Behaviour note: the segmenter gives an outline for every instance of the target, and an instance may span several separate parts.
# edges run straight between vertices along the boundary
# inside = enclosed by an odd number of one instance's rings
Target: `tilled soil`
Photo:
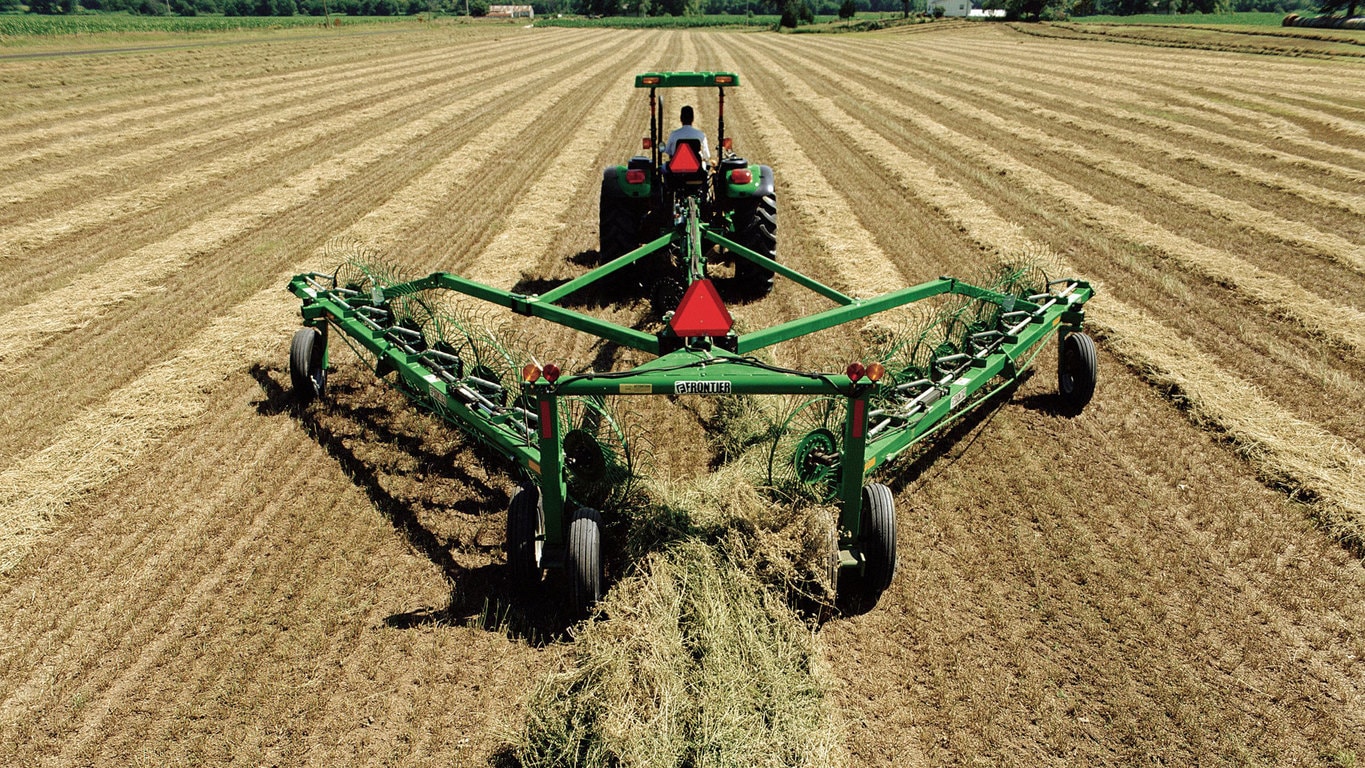
[[[1080,416],[1057,411],[1050,352],[1026,382],[884,477],[896,493],[901,567],[877,607],[818,627],[826,675],[849,753],[859,765],[1050,764],[1349,765],[1365,755],[1365,575],[1359,558],[1362,500],[1365,244],[1363,64],[1354,57],[1315,59],[1091,41],[1060,27],[1048,38],[990,25],[841,36],[423,26],[396,34],[335,36],[67,58],[0,61],[0,272],[10,293],[0,320],[0,764],[501,764],[530,687],[562,664],[571,638],[554,587],[534,601],[512,600],[501,571],[505,509],[516,482],[509,463],[409,406],[346,353],[334,354],[332,401],[300,409],[289,399],[286,351],[298,304],[282,287],[292,273],[333,269],[337,235],[416,275],[439,269],[526,291],[582,273],[595,250],[600,169],[636,153],[648,111],[630,76],[651,69],[736,69],[745,85],[727,95],[726,125],[742,153],[777,169],[781,260],[864,296],[1029,252],[1100,286],[1087,313],[1101,344],[1099,393]],[[651,446],[652,472],[683,478],[710,461],[703,406],[662,401],[626,411]],[[523,340],[542,359],[602,368],[638,360],[581,334],[533,325]],[[731,306],[747,328],[824,309],[822,299],[782,283],[767,299]],[[841,341],[830,333],[773,350],[784,365],[842,367]],[[596,296],[581,307],[627,325],[652,323],[644,296]],[[713,94],[696,94],[700,125],[713,125]]]

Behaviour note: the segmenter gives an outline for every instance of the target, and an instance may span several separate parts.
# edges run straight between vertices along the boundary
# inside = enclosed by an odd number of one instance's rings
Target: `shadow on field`
[[[1009,386],[979,404],[945,429],[942,433],[928,441],[928,445],[914,456],[887,479],[887,484],[897,496],[908,486],[918,481],[931,479],[935,474],[951,467],[972,447],[983,432],[980,428],[989,424],[1005,404],[1012,401],[1014,395],[1020,386],[1031,377],[1033,371],[1026,371]],[[1014,402],[1034,399],[1040,396],[1031,396]]]
[[[516,468],[500,455],[470,440],[432,415],[419,411],[400,394],[358,365],[332,366],[326,399],[301,406],[280,382],[288,381],[288,370],[257,364],[250,369],[265,398],[256,405],[262,416],[289,415],[330,455],[409,544],[439,568],[451,586],[449,604],[443,608],[424,607],[396,612],[386,618],[386,625],[401,629],[444,624],[479,627],[536,644],[549,643],[565,635],[571,618],[564,609],[568,597],[548,584],[534,596],[513,595],[501,562],[510,483],[497,480],[499,472],[513,478]]]

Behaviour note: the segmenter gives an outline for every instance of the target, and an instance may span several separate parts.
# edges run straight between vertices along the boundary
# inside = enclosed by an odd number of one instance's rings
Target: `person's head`
[[[681,108],[680,117],[680,122],[685,125],[692,125],[695,117],[693,107],[689,105],[686,105]]]

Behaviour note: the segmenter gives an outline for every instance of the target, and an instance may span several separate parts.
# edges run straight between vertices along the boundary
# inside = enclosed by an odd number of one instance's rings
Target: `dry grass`
[[[1304,491],[1315,504],[1316,514],[1331,535],[1356,547],[1365,542],[1364,456],[1356,445],[1292,415],[1260,394],[1254,385],[1209,365],[1207,357],[1193,344],[1178,337],[1146,313],[1107,295],[1102,285],[1089,317],[1092,324],[1106,331],[1109,346],[1160,385],[1173,388],[1202,421],[1226,432],[1258,465],[1269,481]],[[1066,274],[1083,274],[1081,269],[1042,243],[1024,237],[1019,227],[1001,218],[982,201],[975,200],[958,185],[941,177],[933,168],[859,125],[856,119],[792,78],[792,94],[832,128],[847,134],[855,144],[883,159],[905,190],[958,222],[964,230],[1003,259],[1012,254],[1030,254]],[[1123,238],[1146,232],[1152,240],[1168,242],[1178,239],[1116,207],[1104,205],[997,152],[988,152],[923,116],[918,115],[828,69],[815,68],[823,76],[838,82],[843,90],[904,119],[914,121],[984,163],[1004,168],[1026,184],[1038,184],[1052,195],[1101,207],[1103,211],[1086,219]],[[1325,302],[1303,290],[1244,265],[1235,267],[1214,249],[1185,241],[1170,245],[1167,251],[1183,259],[1202,258],[1201,264],[1216,263],[1229,265],[1218,273],[1280,293],[1295,292],[1301,310],[1295,313],[1313,331],[1324,331],[1322,321],[1351,311]],[[1337,332],[1355,338],[1354,325],[1337,326]],[[980,118],[990,118],[979,110],[968,110]]]
[[[711,546],[693,539],[649,556],[636,574],[617,584],[600,608],[600,618],[584,626],[575,639],[572,667],[541,682],[529,701],[526,721],[517,739],[516,753],[523,766],[616,766],[638,768],[688,766],[765,766],[786,768],[828,766],[843,762],[820,671],[820,655],[814,634],[747,569],[717,553]]]
[[[968,25],[903,34],[832,38],[491,29],[462,40],[423,35],[101,57],[0,63],[0,123],[21,142],[3,164],[30,203],[0,209],[0,269],[31,293],[9,306],[3,382],[9,459],[0,468],[0,762],[8,764],[483,764],[520,722],[527,761],[587,749],[647,760],[818,763],[917,764],[1302,764],[1361,755],[1359,563],[1302,521],[1304,499],[1340,539],[1360,540],[1362,451],[1347,407],[1365,372],[1341,336],[1355,319],[1314,332],[1292,319],[1295,281],[1257,298],[1233,247],[1209,240],[1258,208],[1252,236],[1319,244],[1341,256],[1361,247],[1358,225],[1333,230],[1304,210],[1319,202],[1348,213],[1359,207],[1358,65],[1258,60],[1255,87],[1238,83],[1250,59],[1148,49],[1141,63],[1111,47],[1029,39],[1000,26]],[[831,509],[771,502],[754,442],[779,417],[744,399],[656,401],[645,419],[664,463],[640,506],[607,522],[617,590],[572,644],[470,627],[508,601],[500,569],[506,470],[344,363],[336,402],[301,412],[286,404],[284,358],[297,304],[280,289],[288,274],[318,268],[321,242],[338,232],[394,257],[409,275],[445,268],[505,286],[523,276],[533,285],[579,274],[596,238],[593,204],[600,167],[634,153],[643,120],[628,75],[651,68],[735,68],[747,78],[725,116],[746,155],[777,168],[784,262],[863,294],[1026,254],[1101,285],[1087,319],[1103,336],[1100,393],[1082,416],[1054,414],[1046,375],[1033,377],[997,415],[964,425],[946,452],[894,475],[903,567],[875,611],[810,629],[789,607],[792,594],[821,598],[818,567]],[[320,97],[342,71],[379,75],[416,67],[427,74],[346,84],[357,98],[391,87],[394,111],[327,110]],[[819,367],[868,349],[830,333],[771,351],[784,364]],[[828,306],[782,284],[769,298],[734,310],[759,326]],[[1113,162],[1116,141],[1225,172],[1205,189],[1191,174]],[[616,366],[635,358],[572,335],[538,331],[532,340],[566,359]],[[433,82],[493,50],[503,66],[476,85]],[[282,124],[252,152],[261,114],[211,97],[222,91],[276,112]],[[1179,232],[1203,252],[1137,221],[1195,205]],[[1341,263],[1307,258],[1326,286],[1360,279]],[[1017,110],[1022,128],[1065,114],[1055,138],[987,119]],[[643,300],[585,310],[642,325]],[[1163,191],[1127,208],[1109,192],[1138,182]],[[1266,351],[1230,360],[1229,323]],[[86,272],[111,290],[49,296]],[[876,79],[888,62],[917,61],[923,77]],[[357,159],[379,136],[408,146]],[[717,457],[729,464],[700,483],[689,478]],[[1181,404],[1209,439],[1132,371]],[[97,377],[72,375],[82,361],[104,361]],[[1258,301],[1278,308],[1228,321]],[[1230,303],[1194,302],[1213,288]],[[1210,211],[1233,219],[1199,227]]]

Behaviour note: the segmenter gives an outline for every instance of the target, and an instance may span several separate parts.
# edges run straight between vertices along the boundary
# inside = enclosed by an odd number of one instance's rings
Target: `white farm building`
[[[532,5],[490,5],[486,16],[493,18],[501,17],[504,18],[510,18],[523,17],[534,18],[534,11]]]
[[[972,4],[971,0],[927,0],[926,4],[928,13],[933,14],[935,8],[942,8],[944,17],[966,17],[972,8]]]

